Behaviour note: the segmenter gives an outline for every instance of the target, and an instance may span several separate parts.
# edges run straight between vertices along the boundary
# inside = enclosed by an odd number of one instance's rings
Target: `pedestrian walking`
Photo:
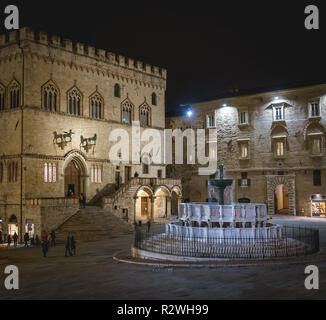
[[[24,243],[25,243],[24,247],[28,247],[29,236],[30,235],[26,232],[24,236]]]
[[[67,257],[67,253],[71,256],[72,256],[71,247],[71,238],[68,236],[67,236],[65,248],[65,257]]]
[[[72,236],[70,240],[71,242],[71,251],[73,255],[76,255],[76,242],[74,238],[74,236]]]
[[[44,231],[43,230],[42,237],[42,241],[48,240],[47,239],[47,233]]]
[[[49,241],[46,240],[42,241],[42,247],[43,257],[46,257],[48,250],[48,242]]]
[[[147,231],[149,234],[150,231],[151,223],[149,219],[147,222]]]
[[[85,208],[85,197],[83,193],[81,193],[79,197],[79,204],[80,208]]]
[[[10,247],[11,243],[11,237],[9,233],[7,239],[8,247]]]
[[[33,247],[35,244],[34,234],[30,240],[30,245]]]
[[[55,242],[56,236],[55,231],[52,231],[50,235],[51,235],[51,247],[56,246],[56,240]]]
[[[36,235],[35,239],[35,243],[37,247],[40,245],[40,241],[38,235]]]
[[[16,232],[15,232],[13,237],[14,241],[14,247],[17,247],[18,240],[18,236]]]

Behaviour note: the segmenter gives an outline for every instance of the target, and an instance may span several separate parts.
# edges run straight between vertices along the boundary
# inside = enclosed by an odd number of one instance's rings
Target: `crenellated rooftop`
[[[55,35],[50,36],[45,32],[35,32],[26,26],[17,31],[12,31],[7,34],[0,35],[0,48],[21,41],[27,40],[35,42],[55,48],[58,48],[75,54],[84,56],[102,61],[108,63],[151,75],[161,78],[166,79],[167,75],[167,70],[157,66],[153,66],[144,62],[120,55],[116,54],[104,49],[100,49],[77,42],[74,42],[68,39],[65,39]]]

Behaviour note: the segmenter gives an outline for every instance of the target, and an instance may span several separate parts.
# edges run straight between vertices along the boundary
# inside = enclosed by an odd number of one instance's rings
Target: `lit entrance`
[[[8,227],[8,234],[12,236],[16,233],[17,235],[19,234],[18,221],[17,217],[14,215],[12,215],[9,220]]]
[[[82,193],[86,194],[85,190],[84,175],[84,168],[80,161],[73,159],[67,166],[65,169],[65,196],[67,196],[69,191],[69,190],[77,197]]]
[[[289,214],[289,197],[288,190],[285,185],[281,184],[282,185],[277,185],[275,191],[275,212],[276,214],[285,215]]]
[[[138,191],[136,196],[135,211],[136,209],[135,216],[135,220],[137,223],[141,220],[143,224],[144,223],[151,220],[152,202],[151,200],[153,195],[152,196],[152,192],[148,187],[144,187]]]

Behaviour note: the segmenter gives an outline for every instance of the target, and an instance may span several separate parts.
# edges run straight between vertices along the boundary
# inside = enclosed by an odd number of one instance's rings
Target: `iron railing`
[[[315,253],[319,251],[319,230],[302,227],[295,227],[283,226],[282,238],[278,239],[227,238],[201,237],[190,237],[171,235],[167,235],[163,233],[152,233],[148,232],[142,228],[136,227],[134,239],[134,248],[158,254],[186,257],[201,258],[226,259],[266,259],[299,256]]]

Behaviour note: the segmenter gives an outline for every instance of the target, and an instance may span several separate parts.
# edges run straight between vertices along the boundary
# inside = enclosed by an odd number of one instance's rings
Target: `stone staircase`
[[[67,236],[69,234],[73,235],[77,242],[86,242],[95,241],[119,237],[132,233],[133,229],[131,226],[124,221],[120,219],[109,211],[95,206],[88,206],[84,209],[81,209],[64,223],[56,230],[56,238],[58,243],[64,243]]]

